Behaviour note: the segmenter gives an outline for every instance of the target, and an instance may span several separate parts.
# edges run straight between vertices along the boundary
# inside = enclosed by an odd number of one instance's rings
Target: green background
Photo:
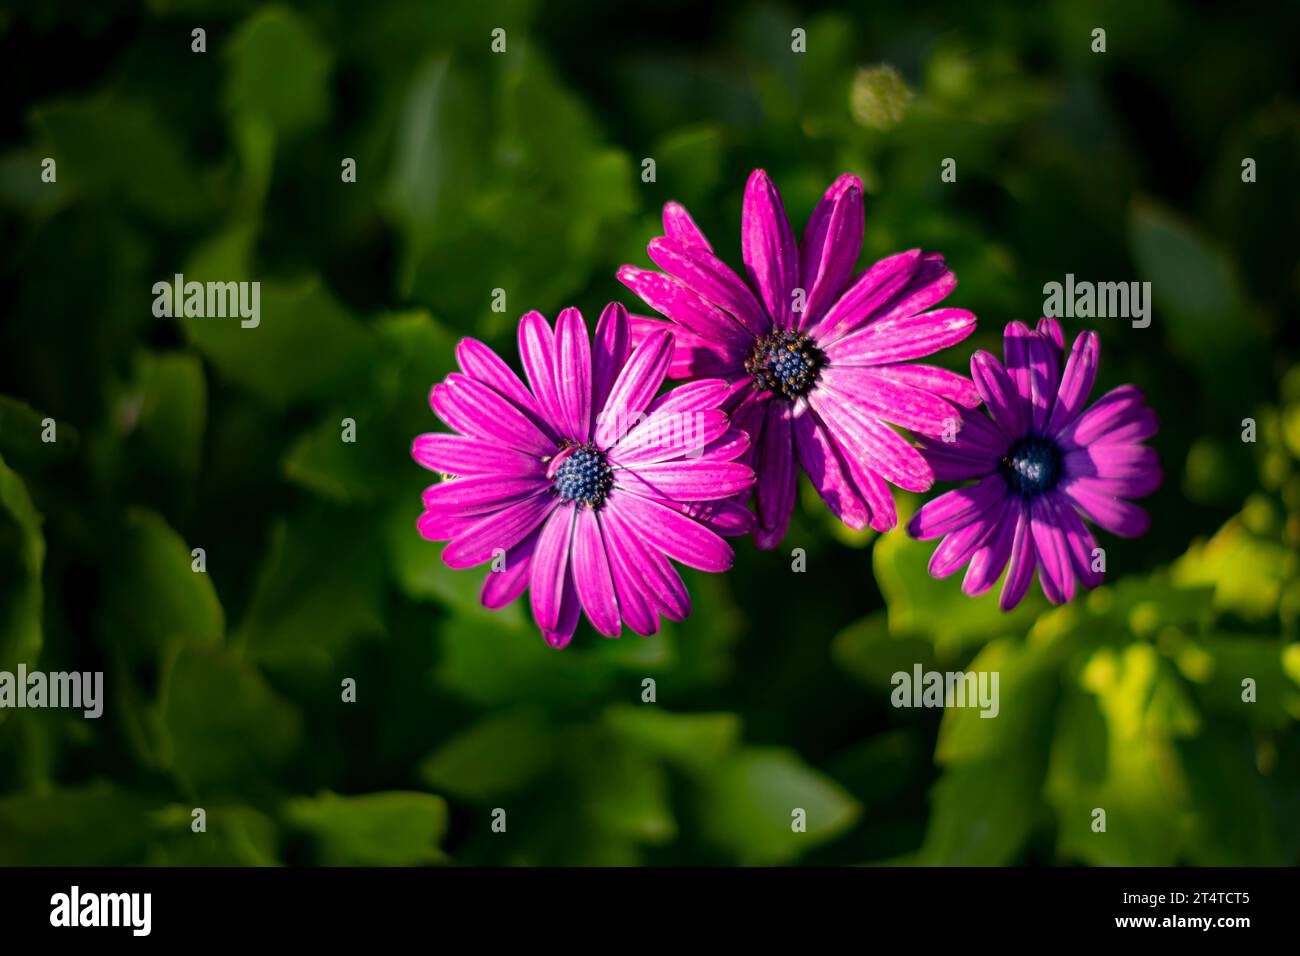
[[[0,711],[0,863],[644,864],[1289,864],[1300,855],[1300,372],[1297,325],[1300,133],[1294,48],[1300,9],[1275,3],[1228,10],[1172,2],[774,5],[311,2],[289,7],[211,0],[5,5],[0,26],[0,666],[105,671],[105,716],[92,722],[66,711]],[[490,615],[475,603],[482,572],[449,573],[413,528],[427,475],[408,458],[410,438],[436,426],[425,399],[463,333],[488,339],[514,362],[512,327],[521,312],[634,300],[613,278],[620,263],[642,264],[663,202],[683,200],[726,260],[737,266],[744,177],[761,165],[776,179],[798,234],[824,186],[846,169],[866,183],[865,262],[916,245],[944,253],[961,282],[946,304],[977,312],[979,332],[943,360],[961,369],[974,347],[998,348],[1004,322],[1038,317],[1046,281],[1151,281],[1154,323],[1065,321],[1067,336],[1094,325],[1103,339],[1099,391],[1134,381],[1160,413],[1165,485],[1149,500],[1153,531],[1135,542],[1104,535],[1110,583],[1072,606],[1050,610],[1037,590],[1010,616],[924,573],[931,545],[844,531],[806,486],[783,549],[762,554],[742,540],[734,573],[688,576],[696,612],[655,638],[606,641],[584,625],[567,651],[547,650],[519,607]],[[1001,715],[891,708],[889,676],[914,665],[1000,671]],[[262,324],[154,318],[151,285],[179,271],[189,279],[260,280]],[[191,808],[207,810],[207,833],[190,832]],[[192,28],[207,29],[207,53],[191,53]],[[939,181],[943,158],[957,159],[957,183]],[[40,182],[42,158],[57,160],[57,183]],[[356,419],[357,443],[339,441],[342,418]],[[1242,183],[1242,157],[1258,161],[1258,182]],[[357,183],[340,182],[343,157],[357,160]],[[807,811],[807,833],[791,832],[792,808]],[[1093,28],[1107,29],[1107,52],[1091,52]],[[792,29],[806,29],[807,53],[791,52]],[[57,443],[39,440],[45,417],[57,421]],[[506,29],[507,53],[490,52],[495,27]],[[792,572],[791,548],[806,550],[807,572]],[[643,679],[657,681],[657,703],[641,702]],[[356,679],[357,702],[341,702],[343,679]],[[507,810],[506,833],[490,830],[494,808]],[[493,289],[506,290],[507,312],[490,310]],[[904,518],[920,499],[898,493]]]

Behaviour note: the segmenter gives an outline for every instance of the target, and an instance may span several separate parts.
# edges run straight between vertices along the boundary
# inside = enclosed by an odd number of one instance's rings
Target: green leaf
[[[487,718],[459,733],[422,761],[418,770],[422,779],[437,788],[468,799],[485,799],[519,789],[549,767],[555,755],[556,742],[554,732],[536,712],[517,712]]]
[[[191,548],[159,515],[143,508],[128,512],[123,533],[116,546],[116,571],[106,581],[107,620],[118,645],[159,650],[175,642],[210,644],[222,641],[225,626],[223,610],[208,573],[194,571]]]
[[[249,807],[235,804],[219,804],[204,807],[206,815],[206,832],[193,831],[193,806],[174,804],[155,814],[154,818],[167,835],[159,839],[151,849],[147,861],[148,866],[201,866],[205,867],[260,866],[278,866],[278,832],[274,821],[262,813]]]
[[[380,792],[354,796],[342,796],[326,791],[313,798],[297,798],[287,805],[285,815],[290,824],[309,833],[313,837],[319,864],[330,866],[406,866],[435,862],[444,858],[438,845],[446,833],[448,815],[446,803],[442,798],[422,792]]]
[[[33,123],[46,142],[49,156],[57,161],[58,184],[103,202],[125,201],[155,220],[166,222],[192,222],[209,210],[209,201],[204,185],[189,166],[174,137],[145,105],[122,99],[99,97],[92,99],[62,102],[35,109]]]
[[[22,479],[0,458],[0,670],[11,670],[19,662],[34,664],[41,649],[43,638],[42,618],[43,604],[42,572],[46,549],[41,516],[37,511]]]
[[[651,756],[596,734],[579,753],[576,762],[582,809],[590,825],[617,838],[626,838],[638,843],[663,844],[671,842],[677,836],[677,825],[670,805],[667,776],[660,764]]]
[[[911,674],[914,666],[919,663],[924,671],[935,670],[936,660],[933,644],[921,638],[909,636],[894,636],[890,632],[886,614],[882,611],[864,617],[836,635],[831,646],[831,657],[840,668],[874,689],[887,693],[893,688],[893,675],[901,671]]]
[[[174,481],[188,482],[197,475],[201,459],[207,410],[207,393],[201,362],[196,355],[181,353],[144,353],[137,356],[135,382],[119,402],[118,423],[126,438],[124,453],[136,469]]]
[[[225,792],[246,794],[260,782],[276,777],[285,770],[284,762],[297,746],[303,729],[300,714],[274,691],[256,669],[222,648],[189,646],[180,650],[165,676],[161,701],[162,723],[165,730],[168,762],[182,780],[199,793]]]
[[[229,65],[224,102],[229,112],[238,117],[264,120],[284,134],[319,124],[329,112],[329,75],[331,67],[330,53],[316,37],[307,22],[294,11],[281,7],[271,7],[260,10],[245,21],[232,38],[228,50]]]
[[[31,793],[16,793],[0,797],[0,866],[120,866],[143,862],[145,851],[155,832],[151,813],[161,802],[144,795],[122,790],[104,780],[84,786]]]
[[[1015,753],[992,761],[961,763],[947,770],[931,792],[932,811],[924,842],[917,861],[925,865],[960,866],[1004,866],[1015,862],[1036,825],[1039,804],[1038,795],[1043,773],[1041,758],[1028,753]]]
[[[862,808],[840,785],[802,762],[794,752],[772,748],[745,748],[724,760],[702,780],[696,809],[702,834],[712,844],[728,852],[743,865],[787,863],[847,830],[857,820]],[[803,810],[806,816],[806,832],[795,832],[796,810]]]
[[[55,422],[55,442],[45,442],[42,437],[45,431],[44,420],[50,416],[38,411],[24,401],[0,394],[0,455],[4,455],[12,467],[22,472],[34,472],[53,462],[62,461],[70,456],[79,443],[79,433],[69,422]]]
[[[604,721],[613,733],[625,741],[684,769],[698,772],[707,770],[732,751],[741,736],[741,719],[734,713],[673,713],[652,705],[614,705],[605,712]]]

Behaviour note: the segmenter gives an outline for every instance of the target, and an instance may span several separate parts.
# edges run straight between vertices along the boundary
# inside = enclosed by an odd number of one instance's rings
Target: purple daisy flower
[[[669,321],[632,317],[634,338],[673,328],[677,345],[669,375],[682,378],[720,377],[731,385],[725,408],[753,440],[746,458],[756,469],[757,546],[773,549],[785,534],[793,509],[800,466],[835,515],[852,529],[895,527],[897,517],[888,482],[911,491],[925,491],[933,484],[932,470],[920,452],[889,425],[938,436],[959,416],[955,404],[973,408],[980,401],[972,382],[957,373],[913,361],[964,340],[974,329],[975,315],[960,309],[929,310],[952,290],[957,282],[941,256],[913,249],[890,257],[853,276],[863,237],[864,212],[860,180],[847,173],[834,182],[817,206],[797,247],[778,192],[764,171],[756,170],[749,178],[743,204],[742,253],[750,285],[713,254],[711,246],[682,206],[669,202],[662,215],[666,235],[651,240],[647,252],[663,273],[623,266],[618,278]]]
[[[1054,605],[1073,599],[1076,581],[1089,589],[1101,584],[1103,572],[1093,570],[1096,542],[1083,518],[1120,537],[1137,537],[1149,528],[1147,512],[1125,499],[1150,494],[1162,483],[1162,470],[1155,450],[1140,443],[1157,432],[1158,419],[1138,388],[1129,384],[1113,389],[1083,411],[1097,374],[1099,343],[1094,331],[1079,334],[1062,371],[1063,335],[1058,321],[1044,318],[1034,332],[1018,321],[1005,327],[1005,366],[993,355],[980,350],[971,359],[972,375],[991,416],[964,410],[962,427],[953,442],[922,438],[923,447],[938,479],[976,482],[941,495],[921,506],[908,525],[909,533],[922,540],[945,536],[932,556],[929,567],[932,576],[945,577],[969,562],[962,589],[972,597],[990,589],[1009,565],[999,600],[1002,610],[1012,610],[1028,591],[1036,567],[1043,592]]]
[[[746,434],[731,427],[721,404],[729,389],[724,381],[702,379],[655,398],[670,365],[673,345],[668,332],[647,337],[632,349],[629,318],[622,305],[610,305],[600,316],[593,345],[580,312],[571,308],[561,312],[554,329],[535,311],[521,318],[518,336],[527,387],[502,359],[481,342],[467,338],[456,347],[461,373],[453,373],[430,391],[430,407],[457,434],[433,433],[417,436],[411,450],[416,462],[446,477],[426,490],[418,530],[427,539],[448,542],[441,555],[447,566],[461,569],[493,561],[480,596],[485,607],[499,609],[530,589],[533,614],[549,645],[562,648],[570,641],[582,610],[599,633],[616,638],[623,623],[640,635],[657,633],[660,614],[680,622],[691,610],[688,592],[670,559],[709,572],[731,567],[734,551],[719,535],[745,534],[753,527],[751,514],[728,499],[753,484],[752,468],[735,460],[749,446]]]

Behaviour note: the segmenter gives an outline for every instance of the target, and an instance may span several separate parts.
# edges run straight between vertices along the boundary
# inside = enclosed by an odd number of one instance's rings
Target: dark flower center
[[[1061,476],[1061,453],[1050,439],[1032,436],[1017,441],[1000,462],[1001,470],[1011,491],[1022,496],[1029,497],[1048,492],[1055,487]]]
[[[585,504],[593,508],[599,507],[605,500],[613,484],[612,471],[603,453],[591,445],[571,446],[561,452],[562,460],[553,473],[552,480],[553,489],[564,500]]]
[[[814,386],[826,357],[807,335],[792,331],[776,331],[757,340],[752,354],[745,364],[745,369],[753,377],[757,388],[782,394],[791,399],[804,395]]]

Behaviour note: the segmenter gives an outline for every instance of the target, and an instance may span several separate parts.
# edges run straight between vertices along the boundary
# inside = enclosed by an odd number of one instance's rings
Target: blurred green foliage
[[[1300,860],[1300,378],[1297,324],[1300,127],[1293,60],[1297,10],[1119,3],[878,5],[665,4],[654,10],[588,2],[308,2],[264,7],[240,0],[154,0],[117,4],[42,3],[0,11],[0,74],[10,91],[0,122],[0,665],[105,671],[105,717],[90,722],[63,710],[0,711],[0,863],[369,864],[901,863],[1282,864]],[[1050,609],[1036,593],[1010,616],[925,575],[929,545],[840,528],[806,487],[787,544],[807,551],[808,572],[741,542],[733,574],[690,577],[695,613],[655,638],[606,641],[584,628],[568,651],[547,650],[518,606],[490,615],[476,604],[480,572],[448,572],[413,528],[426,475],[407,457],[410,438],[435,426],[425,399],[464,333],[488,339],[513,359],[512,325],[522,311],[629,301],[612,276],[622,262],[642,264],[663,201],[684,200],[726,260],[738,265],[741,186],[756,165],[773,174],[798,232],[825,184],[847,169],[867,186],[864,261],[916,245],[944,252],[962,282],[950,301],[981,316],[973,347],[996,348],[1004,321],[1038,317],[1045,281],[1152,281],[1157,311],[1149,330],[1103,319],[1100,389],[1136,381],[1161,415],[1166,485],[1149,500],[1154,530],[1136,542],[1105,538],[1110,583],[1069,607]],[[890,708],[891,674],[914,666],[999,671],[1001,714]],[[262,323],[153,317],[151,285],[180,271],[189,279],[260,280]],[[1108,30],[1106,54],[1089,50],[1095,26]],[[957,159],[957,182],[939,181],[943,158]],[[1258,182],[1242,183],[1242,158],[1257,160]],[[43,158],[57,160],[57,183],[40,181]],[[806,29],[807,53],[791,52],[792,29]],[[339,441],[343,418],[356,421],[356,444]],[[206,809],[207,832],[191,832],[193,807]],[[191,52],[193,28],[206,29],[207,52]],[[656,158],[656,182],[641,181],[644,157]]]

